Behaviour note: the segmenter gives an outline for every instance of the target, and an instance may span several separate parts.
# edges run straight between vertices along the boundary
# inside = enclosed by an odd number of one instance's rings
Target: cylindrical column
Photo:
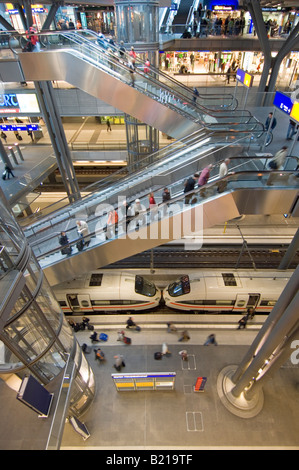
[[[1,139],[0,140],[0,155],[2,162],[3,162],[5,166],[6,164],[10,166],[10,161],[7,154],[4,146]]]
[[[116,22],[116,30],[117,42],[124,41],[129,53],[131,47],[133,46],[138,58],[145,62],[148,58],[151,66],[158,68],[159,34],[159,1],[155,0],[115,0]],[[129,163],[132,164],[159,149],[159,134],[158,130],[140,122],[133,117],[126,115],[125,119],[126,123],[127,139],[127,144],[129,156]]]
[[[15,149],[20,159],[20,160],[24,161],[24,158],[18,143],[15,143],[14,146]]]
[[[283,270],[288,269],[289,266],[297,251],[299,247],[299,229],[298,229],[283,258],[278,268],[279,270]]]
[[[15,155],[14,150],[12,147],[8,147],[10,154],[15,164],[18,165],[18,162]]]
[[[275,305],[271,313],[268,317],[260,331],[253,342],[247,353],[238,367],[231,380],[236,384],[247,368],[262,346],[266,341],[271,332],[285,311],[288,306],[290,302],[296,294],[299,288],[299,267],[297,267],[284,290],[283,291]]]
[[[66,321],[63,313],[33,253],[29,244],[9,208],[2,191],[0,190],[0,340],[3,346],[2,353],[5,363],[0,364],[0,375],[12,374],[21,379],[26,375],[33,375],[43,386],[50,383],[59,390],[60,379],[70,358],[75,364],[75,373],[72,381],[71,402],[69,413],[78,417],[86,410],[93,400],[95,390],[95,386],[93,373],[84,356],[71,328]]]
[[[258,353],[230,393],[236,397],[240,396],[250,384],[253,381],[257,379],[259,369],[262,369],[267,364],[271,362],[271,356],[289,334],[298,321],[299,296],[299,292],[298,292],[275,327]]]

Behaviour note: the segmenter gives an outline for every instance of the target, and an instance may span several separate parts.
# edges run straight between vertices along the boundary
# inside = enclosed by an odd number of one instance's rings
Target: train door
[[[259,302],[260,298],[260,294],[249,294],[249,298],[247,304],[247,308],[251,307],[256,308]]]
[[[89,295],[75,294],[67,294],[67,297],[68,303],[70,307],[74,313],[77,312],[88,311],[92,310],[92,308]]]
[[[246,309],[250,307],[251,307],[255,308],[258,304],[260,299],[260,294],[237,294],[235,304],[233,310],[234,311],[238,311]]]

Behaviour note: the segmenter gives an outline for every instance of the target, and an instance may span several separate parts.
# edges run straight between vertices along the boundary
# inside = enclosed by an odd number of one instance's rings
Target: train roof
[[[292,274],[291,272],[269,271],[245,271],[223,270],[219,270],[215,271],[203,271],[196,274],[190,274],[189,278],[190,282],[190,297],[201,295],[205,295],[209,298],[214,298],[213,293],[219,295],[219,293],[230,295],[237,290],[240,294],[244,289],[244,293],[258,293],[262,289],[264,295],[275,295],[280,292],[287,282]],[[276,293],[276,285],[278,289]]]
[[[110,292],[113,294],[117,294],[121,285],[124,283],[134,283],[135,279],[135,275],[123,272],[107,273],[100,271],[94,271],[67,282],[57,285],[54,290],[68,290],[89,289],[94,288],[98,291]]]

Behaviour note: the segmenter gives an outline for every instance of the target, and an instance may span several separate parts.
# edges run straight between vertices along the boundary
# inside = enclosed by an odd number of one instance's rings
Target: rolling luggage
[[[130,343],[131,345],[131,338],[127,337],[124,337],[123,339],[124,343],[129,345]]]
[[[76,244],[76,248],[77,246],[78,251],[82,251],[84,247],[84,240],[83,239],[79,240]]]
[[[70,255],[72,252],[72,247],[70,246],[66,246],[61,249],[61,254],[64,255]]]
[[[162,358],[162,353],[160,352],[155,352],[154,355],[154,359],[157,360],[161,360]]]
[[[140,332],[141,331],[141,327],[137,325],[136,324],[136,329],[135,327],[136,331]]]
[[[108,339],[108,335],[104,333],[100,333],[99,338],[100,341],[107,341]]]

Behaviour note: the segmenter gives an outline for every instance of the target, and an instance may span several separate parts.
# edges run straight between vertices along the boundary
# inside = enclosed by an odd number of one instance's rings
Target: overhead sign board
[[[285,113],[289,115],[290,115],[293,105],[293,103],[290,97],[280,92],[276,92],[273,103],[273,105]]]
[[[299,102],[295,102],[293,105],[290,115],[291,118],[298,122],[299,122]]]
[[[245,71],[241,69],[238,69],[236,73],[236,79],[248,88],[252,87],[253,81],[254,76]]]
[[[297,102],[293,102],[290,96],[284,94],[280,92],[276,92],[275,95],[273,102],[273,105],[296,121],[299,122],[299,103]]]

